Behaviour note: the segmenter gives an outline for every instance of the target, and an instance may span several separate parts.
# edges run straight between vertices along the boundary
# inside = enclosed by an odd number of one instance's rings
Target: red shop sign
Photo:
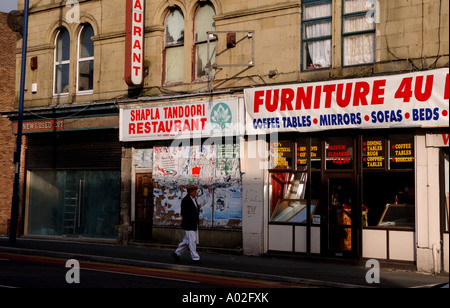
[[[125,41],[126,45],[125,56],[125,82],[130,86],[136,86],[141,85],[143,81],[144,43],[144,0],[126,0],[126,37]]]

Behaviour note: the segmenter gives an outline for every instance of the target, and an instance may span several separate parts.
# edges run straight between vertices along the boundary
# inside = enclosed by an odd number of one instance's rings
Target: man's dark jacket
[[[181,203],[182,228],[185,230],[191,231],[195,231],[198,229],[199,221],[199,211],[197,207],[192,199],[189,194],[185,197],[184,197]]]

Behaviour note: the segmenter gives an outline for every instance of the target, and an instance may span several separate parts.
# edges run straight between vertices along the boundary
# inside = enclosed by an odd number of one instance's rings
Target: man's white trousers
[[[200,260],[200,257],[196,250],[196,247],[199,240],[198,237],[198,230],[196,231],[191,231],[185,230],[185,235],[182,242],[179,245],[175,252],[178,256],[180,256],[189,249],[191,256],[192,261],[196,261]]]

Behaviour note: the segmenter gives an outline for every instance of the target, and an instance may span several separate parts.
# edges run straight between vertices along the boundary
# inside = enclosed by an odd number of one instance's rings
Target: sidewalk
[[[253,257],[237,254],[213,253],[198,249],[202,259],[202,265],[191,265],[188,254],[182,257],[181,262],[177,263],[171,258],[172,247],[156,248],[149,245],[131,245],[127,247],[121,247],[111,244],[103,243],[103,244],[84,242],[19,238],[15,247],[8,247],[8,238],[0,237],[0,251],[6,252],[72,259],[85,260],[166,269],[208,274],[282,282],[311,286],[344,288],[353,287],[394,288],[426,287],[445,283],[449,281],[448,275],[435,275],[418,273],[414,270],[385,268],[381,263],[380,284],[368,284],[365,278],[368,270],[365,266],[337,260],[329,260],[301,257],[291,257],[273,256]]]

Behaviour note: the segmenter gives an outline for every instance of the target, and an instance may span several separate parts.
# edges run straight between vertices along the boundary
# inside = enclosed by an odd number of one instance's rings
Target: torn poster
[[[181,187],[189,185],[196,185],[200,187],[206,187],[210,188],[215,187],[233,186],[241,182],[241,176],[239,158],[239,145],[212,145],[202,145],[171,147],[154,147],[153,154],[153,179],[160,185],[166,187]]]

